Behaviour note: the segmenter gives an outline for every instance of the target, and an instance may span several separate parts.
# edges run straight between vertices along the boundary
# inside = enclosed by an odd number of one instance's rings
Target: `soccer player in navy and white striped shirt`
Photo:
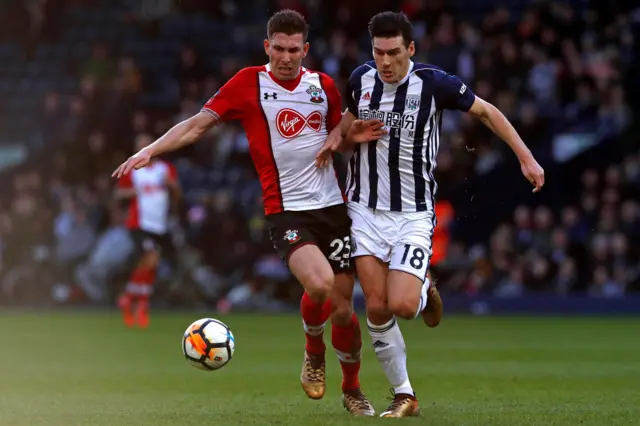
[[[459,78],[436,67],[410,61],[415,52],[411,24],[404,14],[387,12],[374,16],[369,25],[374,60],[356,68],[348,82],[348,106],[341,123],[341,134],[329,140],[319,155],[320,163],[327,150],[336,149],[343,136],[346,143],[356,143],[349,165],[347,185],[354,247],[352,251],[360,281],[366,297],[368,326],[377,356],[395,392],[394,400],[382,416],[403,417],[419,414],[418,404],[407,374],[405,344],[395,317],[414,318],[421,314],[428,326],[437,326],[442,314],[442,302],[428,275],[429,262],[432,252],[432,236],[435,225],[435,198],[437,186],[434,178],[443,110],[449,109],[467,112],[476,117],[510,146],[520,161],[523,174],[535,187],[534,192],[538,192],[544,183],[544,172],[504,115],[489,103],[477,97]]]

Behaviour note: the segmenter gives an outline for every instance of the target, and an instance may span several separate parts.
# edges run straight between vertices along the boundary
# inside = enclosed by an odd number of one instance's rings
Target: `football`
[[[219,369],[226,365],[232,358],[234,353],[235,345],[234,337],[230,329],[222,322],[218,320],[210,318],[204,318],[196,321],[189,326],[185,332],[182,339],[182,348],[184,356],[191,365],[199,369],[207,371],[211,371]]]

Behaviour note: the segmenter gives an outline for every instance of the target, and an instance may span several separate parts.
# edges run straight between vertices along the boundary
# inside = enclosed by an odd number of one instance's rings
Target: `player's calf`
[[[289,255],[288,263],[291,270],[305,290],[301,303],[301,312],[305,333],[306,345],[301,377],[301,382],[303,389],[309,398],[319,399],[324,396],[326,386],[325,381],[325,346],[323,338],[324,328],[330,314],[331,304],[329,299],[334,280],[333,272],[324,255],[315,244],[307,244],[298,248]]]
[[[306,343],[301,375],[301,384],[304,391],[309,398],[314,399],[321,399],[324,395],[326,389],[325,372],[326,367],[325,362],[325,353],[326,349],[323,336],[325,326],[330,314],[330,308],[331,304],[328,299],[324,302],[319,302],[312,300],[308,293],[304,292],[301,302],[301,313],[305,334]]]
[[[147,327],[149,323],[149,314],[148,299],[153,291],[153,286],[156,279],[156,272],[160,259],[160,253],[153,248],[147,248],[142,253],[140,258],[136,266],[131,273],[124,291],[118,299],[117,304],[121,311],[124,323],[129,327],[133,327],[136,323],[143,328]]]
[[[339,309],[332,312],[332,344],[339,360],[342,371],[343,406],[352,416],[375,416],[375,411],[372,405],[361,390],[359,375],[361,360],[362,339],[360,325],[357,317],[351,308],[351,300],[349,300],[348,309]],[[345,324],[344,317],[348,312],[349,318]],[[337,301],[332,299],[332,305]],[[337,321],[334,323],[334,316]]]
[[[353,297],[354,277],[352,273],[336,273],[334,286],[331,295],[332,344],[339,360],[342,371],[343,406],[352,416],[375,416],[375,410],[360,388],[359,374],[361,362],[362,339],[360,325],[357,317],[353,311]]]
[[[359,375],[361,360],[361,354],[362,340],[360,327],[358,319],[353,312],[349,322],[344,325],[332,324],[332,344],[339,360],[341,366],[343,378],[342,379],[342,391],[354,391],[360,389]]]
[[[324,357],[325,349],[323,338],[324,328],[330,314],[331,304],[329,299],[334,280],[333,271],[322,253],[317,246],[309,244],[301,247],[291,254],[289,261],[290,268],[305,290],[301,301],[300,310],[306,335],[306,352],[318,357]]]
[[[426,305],[421,313],[423,320],[427,326],[432,327],[438,326],[442,318],[443,312],[443,303],[436,286],[436,282],[429,272],[427,278],[427,282],[425,282],[426,288]]]
[[[353,309],[353,297],[354,277],[353,273],[348,273],[337,273],[334,277],[334,283],[330,294],[331,306],[331,312],[330,316],[332,325],[343,327],[351,326],[354,312]]]
[[[412,319],[422,315],[423,320],[427,326],[432,328],[438,326],[441,320],[443,313],[443,303],[434,281],[429,273],[422,284],[417,278],[399,271],[391,271],[389,287],[399,289],[405,289],[389,296],[389,311],[397,317],[405,319]]]
[[[118,298],[117,303],[118,307],[121,311],[123,321],[127,327],[133,327],[135,324],[135,317],[133,313],[133,296],[127,293],[124,293]]]
[[[149,296],[141,296],[135,311],[135,318],[136,322],[140,328],[147,328],[150,322],[149,311],[150,309]]]

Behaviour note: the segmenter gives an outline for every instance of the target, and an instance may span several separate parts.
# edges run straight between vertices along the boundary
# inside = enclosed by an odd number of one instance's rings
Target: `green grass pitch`
[[[116,313],[98,312],[31,313],[11,312],[0,314],[0,425],[111,426],[134,425],[311,425],[382,424],[396,419],[350,419],[340,404],[340,369],[334,354],[328,352],[328,392],[323,400],[311,401],[302,393],[299,378],[304,340],[298,316],[221,316],[236,336],[236,355],[229,365],[217,372],[202,372],[190,366],[181,355],[181,334],[192,321],[207,315],[154,313],[151,328],[145,331],[125,329]],[[640,319],[446,317],[438,329],[428,329],[419,321],[401,323],[409,353],[409,370],[422,407],[422,418],[400,420],[412,424],[445,425],[640,425]],[[363,389],[380,413],[388,404],[389,389],[365,331],[361,378]]]

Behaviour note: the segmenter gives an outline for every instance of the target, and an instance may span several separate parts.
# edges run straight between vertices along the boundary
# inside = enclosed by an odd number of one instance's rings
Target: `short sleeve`
[[[443,109],[460,110],[466,113],[471,107],[475,100],[475,94],[456,76],[452,74],[442,73],[436,77],[437,90],[436,91],[436,104],[439,109]]]
[[[326,74],[320,74],[321,84],[326,94],[328,102],[328,112],[326,120],[326,125],[329,132],[335,128],[340,123],[342,116],[342,98],[339,91],[336,86],[334,80]]]
[[[370,61],[356,68],[352,73],[348,81],[347,88],[347,98],[346,100],[348,111],[356,117],[359,117],[359,112],[358,107],[362,93],[362,77],[368,72],[374,69],[375,65],[373,61]]]
[[[353,86],[351,80],[347,84],[347,95],[346,100],[347,108],[350,113],[356,117],[358,117],[358,108],[357,103],[355,98],[356,94]]]
[[[240,71],[213,95],[203,107],[202,111],[206,112],[214,116],[223,122],[238,120],[242,117],[245,105],[248,98],[257,84],[255,78],[256,73],[246,68]]]
[[[167,177],[169,181],[176,181],[178,177],[177,168],[171,163],[166,163],[167,167]]]

